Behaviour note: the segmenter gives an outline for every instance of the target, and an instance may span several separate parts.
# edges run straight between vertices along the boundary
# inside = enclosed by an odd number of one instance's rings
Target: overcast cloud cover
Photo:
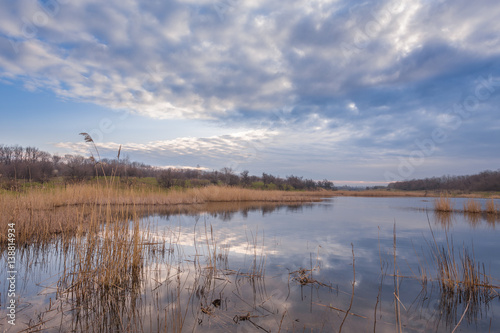
[[[344,1],[204,0],[169,1],[119,0],[100,1],[84,0],[7,0],[0,3],[0,93],[6,104],[0,108],[5,120],[1,124],[0,143],[11,144],[24,142],[23,137],[37,138],[31,144],[58,153],[76,152],[86,154],[86,148],[73,125],[54,127],[50,140],[43,131],[57,120],[68,115],[93,135],[103,152],[116,151],[119,146],[134,159],[157,165],[198,165],[212,169],[230,166],[239,172],[246,169],[255,174],[268,172],[282,176],[296,174],[316,179],[382,181],[450,174],[464,174],[499,168],[500,116],[500,3],[496,0],[475,1],[445,0]],[[22,121],[28,125],[5,134],[16,122],[8,123],[20,110],[11,89],[36,100],[42,96],[63,103],[64,107],[37,105]],[[45,120],[39,116],[43,113],[51,114]]]

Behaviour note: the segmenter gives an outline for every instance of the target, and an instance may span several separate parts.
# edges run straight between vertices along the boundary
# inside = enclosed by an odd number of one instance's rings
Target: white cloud
[[[356,104],[352,102],[347,105],[348,110],[355,115],[358,115],[359,114],[359,110],[356,105]]]
[[[155,141],[142,144],[133,142],[122,144],[111,142],[106,142],[96,143],[97,148],[105,152],[116,151],[121,147],[123,153],[129,153],[148,153],[165,157],[173,157],[185,155],[196,156],[201,158],[222,159],[230,158],[236,160],[241,160],[246,159],[255,154],[255,150],[271,142],[278,133],[275,131],[252,130],[250,131],[238,132],[233,134],[201,138],[191,137],[182,137],[171,140]],[[80,154],[87,154],[92,147],[83,142],[62,142],[55,144],[58,147],[68,149]]]
[[[62,99],[89,102],[115,109],[127,109],[136,114],[157,119],[173,118],[206,119],[238,128],[258,128],[243,135],[236,134],[203,138],[181,138],[165,141],[160,139],[146,144],[128,143],[123,148],[134,152],[147,151],[162,156],[204,156],[222,163],[229,159],[244,161],[274,158],[271,152],[273,148],[299,161],[299,154],[330,162],[365,158],[374,161],[376,157],[411,151],[414,138],[428,135],[430,126],[447,125],[450,120],[442,111],[461,101],[460,96],[470,92],[470,83],[480,75],[487,76],[495,67],[500,51],[499,22],[500,6],[497,1],[487,0],[477,4],[463,0],[358,2],[318,0],[290,0],[286,5],[278,1],[230,1],[217,10],[213,5],[221,3],[207,0],[172,2],[129,0],[92,1],[84,0],[64,1],[45,23],[36,25],[33,19],[45,12],[35,0],[3,1],[0,5],[0,78],[1,82],[22,83],[27,89],[52,91]],[[484,116],[476,127],[484,129],[484,122],[493,117],[493,98],[479,108]],[[79,143],[60,143],[59,146],[84,152],[87,148]],[[102,149],[118,149],[119,143],[100,143]],[[343,48],[347,43],[354,52],[347,57]],[[378,30],[366,30],[371,24],[379,24]],[[188,165],[186,159],[173,165]],[[482,133],[479,129],[474,132],[478,139]],[[255,145],[264,148],[255,154]],[[398,10],[393,10],[394,4],[402,4]],[[28,35],[28,23],[34,27]]]
[[[429,41],[437,38],[467,50],[481,50],[489,54],[500,53],[497,33],[498,23],[492,23],[499,6],[490,7],[472,6],[472,16],[464,16],[456,7],[444,2],[448,6],[438,21],[435,12],[437,5],[424,2],[404,1],[398,10],[390,12],[395,3],[389,1],[376,6],[368,4],[351,8],[349,17],[342,13],[346,4],[341,1],[293,1],[285,6],[275,1],[232,2],[224,6],[222,16],[215,9],[212,2],[196,1],[162,4],[137,0],[115,1],[106,2],[78,1],[64,2],[38,27],[36,17],[48,12],[34,2],[26,1],[4,3],[1,16],[0,33],[17,41],[18,53],[15,57],[0,56],[2,77],[23,80],[30,87],[52,90],[62,97],[92,102],[114,108],[125,108],[153,118],[211,118],[230,115],[241,110],[268,111],[307,97],[308,86],[318,94],[345,92],[357,75],[359,84],[370,86],[396,81],[402,75],[400,69],[392,69],[403,59],[410,56]],[[351,66],[343,66],[345,60],[340,45],[343,39],[352,43],[359,31],[369,35],[368,46],[357,53]],[[371,13],[378,13],[380,28],[370,35],[366,25],[376,21]],[[422,78],[433,74],[436,68],[424,67],[413,78]],[[23,35],[24,20],[36,28],[31,36]],[[313,63],[320,67],[311,72],[309,68]],[[302,59],[304,66],[289,57]],[[370,45],[376,45],[375,54]],[[328,72],[337,72],[331,77]]]

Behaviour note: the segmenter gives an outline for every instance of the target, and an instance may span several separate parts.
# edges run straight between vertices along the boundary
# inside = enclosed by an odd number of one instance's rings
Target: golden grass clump
[[[466,217],[472,222],[476,224],[480,222],[481,214],[486,213],[489,219],[495,219],[500,213],[500,208],[495,202],[493,198],[486,202],[484,210],[480,201],[469,198],[463,205],[463,210],[454,210],[450,198],[446,197],[439,197],[434,200],[434,210],[437,214],[442,213],[463,212]]]
[[[490,199],[490,200],[486,202],[486,213],[491,214],[496,214],[500,213],[500,209],[495,203],[493,199]]]
[[[434,202],[434,207],[435,211],[442,212],[449,212],[453,211],[453,207],[450,198],[446,197],[438,197],[440,198],[436,198]]]
[[[464,203],[464,211],[465,213],[469,213],[476,214],[481,213],[481,205],[479,202],[472,199],[468,199],[466,203]]]

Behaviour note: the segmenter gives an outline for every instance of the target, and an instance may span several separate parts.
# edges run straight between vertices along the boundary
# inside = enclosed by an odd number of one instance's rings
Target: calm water
[[[447,252],[453,251],[458,264],[466,249],[481,265],[481,271],[488,275],[490,284],[500,286],[500,264],[497,220],[482,216],[467,216],[458,213],[438,217],[431,210],[433,198],[378,198],[338,197],[303,206],[255,207],[236,205],[206,206],[206,212],[195,214],[154,214],[143,219],[145,237],[152,243],[165,242],[165,251],[145,251],[140,285],[135,292],[122,292],[113,300],[100,298],[92,300],[93,308],[85,310],[78,307],[69,293],[57,293],[69,287],[60,279],[63,273],[71,269],[73,248],[64,250],[56,244],[43,250],[25,249],[19,252],[17,258],[18,272],[17,291],[19,298],[16,326],[8,325],[5,317],[6,287],[6,272],[1,272],[1,331],[16,332],[38,323],[46,332],[87,331],[128,331],[243,332],[345,332],[395,332],[400,328],[405,332],[451,332],[462,318],[457,332],[500,332],[500,304],[496,289],[483,293],[478,301],[467,300],[469,296],[444,294],[434,279],[438,276],[431,249],[443,246]],[[421,271],[426,271],[429,282],[422,283]],[[462,199],[455,199],[457,207],[462,205]],[[5,256],[0,264],[5,267]]]

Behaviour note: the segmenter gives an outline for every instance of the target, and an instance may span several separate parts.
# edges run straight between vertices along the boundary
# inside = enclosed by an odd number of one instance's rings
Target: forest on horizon
[[[457,176],[445,176],[420,179],[415,179],[407,181],[401,181],[389,184],[388,189],[411,191],[424,190],[428,191],[435,190],[454,190],[475,192],[478,191],[500,191],[500,169],[496,171],[487,170],[477,174]]]
[[[321,189],[334,190],[334,183],[327,180],[317,181],[293,175],[288,176],[284,178],[265,173],[260,176],[251,175],[247,169],[237,174],[232,168],[224,167],[222,169],[209,171],[198,168],[164,168],[156,167],[140,162],[131,161],[127,158],[104,158],[96,160],[94,156],[86,157],[80,155],[68,154],[61,156],[43,151],[35,147],[24,147],[17,145],[6,145],[0,144],[0,188],[11,189],[18,180],[44,183],[56,178],[61,178],[66,182],[79,182],[89,180],[97,176],[114,175],[125,181],[131,178],[155,177],[159,186],[166,188],[177,187],[195,187],[211,185],[218,185],[239,186],[258,189],[275,190],[314,190]]]

